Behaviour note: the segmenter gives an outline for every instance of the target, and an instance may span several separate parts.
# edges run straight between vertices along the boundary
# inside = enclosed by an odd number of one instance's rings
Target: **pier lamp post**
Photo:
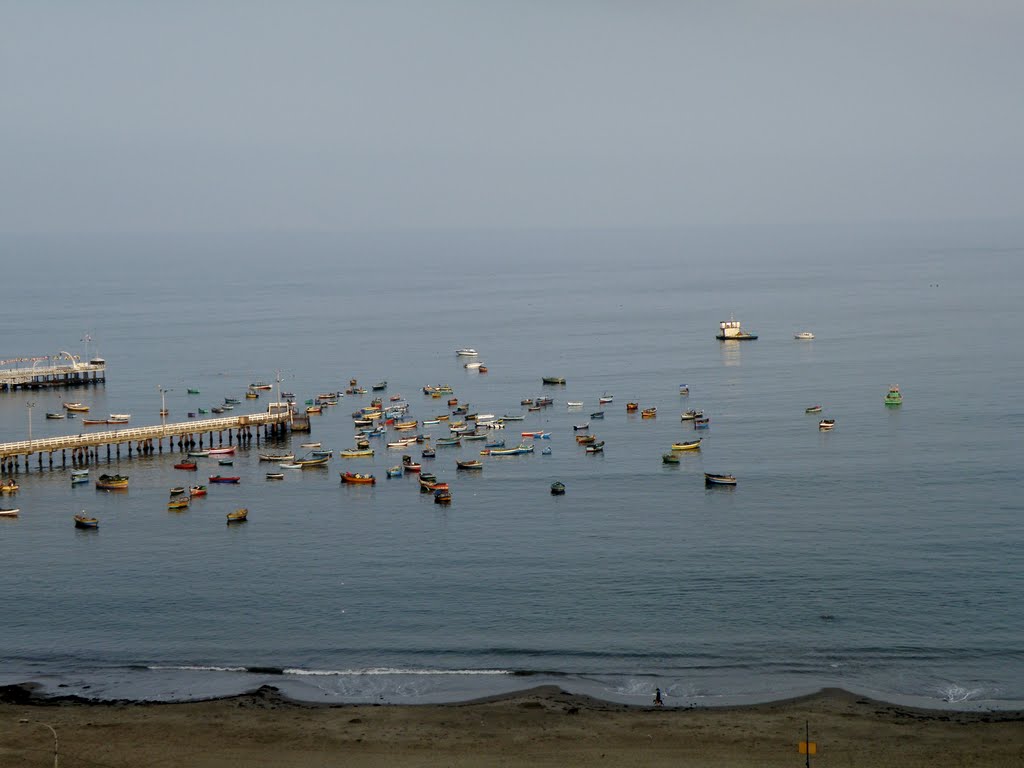
[[[32,438],[32,411],[36,405],[36,401],[31,401],[26,403],[28,414],[28,438],[31,442]]]
[[[54,768],[59,768],[59,747],[58,736],[55,728],[48,723],[36,720],[31,720],[27,718],[23,718],[19,720],[19,724],[34,724],[46,727],[52,733],[54,742]]]
[[[161,395],[161,407],[160,414],[162,422],[164,424],[166,420],[167,412],[165,398],[166,393],[173,390],[164,388],[159,384],[157,388]]]

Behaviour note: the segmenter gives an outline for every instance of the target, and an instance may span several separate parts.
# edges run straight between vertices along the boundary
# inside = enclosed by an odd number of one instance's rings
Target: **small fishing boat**
[[[483,470],[483,463],[478,460],[457,460],[457,470]]]
[[[418,422],[415,420],[410,421],[394,423],[393,428],[397,431],[405,431],[414,429],[418,426]]]
[[[285,476],[284,473],[278,472],[267,472],[265,476],[267,480],[283,480]]]
[[[74,403],[63,403],[63,408],[68,411],[73,412],[88,412],[90,407],[79,402]]]
[[[484,448],[488,449],[493,448],[504,448],[506,443],[504,439],[502,440],[494,441],[485,443]]]
[[[434,491],[433,499],[435,504],[447,505],[451,503],[452,497],[450,490],[445,489],[438,489]]]
[[[461,446],[461,437],[452,437],[450,438],[440,438],[435,441],[435,445],[439,447],[446,446]]]
[[[704,473],[705,481],[706,485],[730,485],[734,486],[737,482],[736,477],[730,474],[724,474]]]
[[[112,413],[108,415],[108,421],[112,423],[115,422],[126,422],[130,420],[132,414],[120,414]]]
[[[241,402],[238,398],[233,398],[225,397],[224,400],[224,405],[237,405]]]
[[[294,454],[259,454],[258,457],[260,461],[267,461],[279,463],[285,461],[290,461],[295,458]]]
[[[812,414],[821,413],[823,409],[823,405],[817,404],[805,408],[805,414]]]
[[[240,476],[228,476],[214,475],[208,477],[208,481],[212,483],[231,484],[240,484]]]
[[[682,413],[681,417],[681,421],[691,421],[703,417],[703,411],[690,409]]]
[[[223,447],[221,448],[212,448],[208,449],[208,455],[234,455],[236,449],[233,447]]]
[[[696,439],[696,440],[673,443],[671,447],[671,451],[684,451],[699,450],[701,445],[702,439]]]
[[[97,480],[95,484],[97,489],[110,490],[128,489],[129,485],[129,476],[103,474]]]
[[[403,469],[401,465],[397,465],[392,467],[391,467],[386,470],[386,475],[388,478],[401,477],[403,474]]]
[[[208,414],[208,410],[203,408],[198,408],[197,410],[200,415],[203,415]]]
[[[300,447],[307,449],[318,449],[322,447],[322,442],[308,442],[300,444]]]
[[[377,391],[381,391],[387,388],[387,380],[381,381],[376,383],[371,386],[372,390]]]
[[[90,478],[87,476],[71,476],[71,485],[73,486],[88,483]]]
[[[655,418],[657,411],[656,407],[652,407],[650,408],[644,409],[641,413],[642,418]]]
[[[207,485],[194,485],[189,488],[189,492],[190,496],[195,497],[207,496]]]
[[[304,469],[327,466],[330,458],[328,455],[324,457],[304,459],[298,459],[295,463],[297,463]]]
[[[292,470],[302,470],[302,465],[297,463],[291,462],[280,463],[279,466],[280,468]]]
[[[604,419],[605,415],[604,411],[597,411],[599,412],[594,412],[589,415],[592,420],[597,419]]]
[[[86,516],[83,510],[83,514],[74,516],[74,524],[76,528],[85,529],[97,529],[99,523],[98,518]]]
[[[177,487],[172,487],[169,492],[170,496],[175,496],[179,495],[184,494],[186,489],[183,487],[179,486]]]
[[[603,450],[605,443],[604,441],[598,441],[587,445],[585,449],[586,453],[603,453]]]
[[[187,413],[187,417],[190,418],[195,418],[197,413],[190,411],[188,412]]]
[[[374,456],[374,450],[369,448],[356,448],[352,449],[348,449],[339,451],[339,457],[346,458],[355,458],[370,457]]]
[[[674,453],[667,453],[662,455],[663,463],[670,464],[679,464],[680,460],[679,456]]]
[[[226,514],[226,521],[228,525],[235,523],[240,523],[247,522],[248,510],[247,508],[241,508]]]
[[[193,458],[203,458],[211,456],[209,450],[201,450],[199,451],[189,451],[187,454],[188,457]]]
[[[182,461],[175,464],[174,467],[176,469],[183,470],[196,471],[198,464],[194,461]]]
[[[598,398],[599,404],[605,404],[613,402],[613,395],[606,393]]]
[[[200,394],[200,390],[195,388],[188,388],[187,390],[187,394]]]
[[[225,466],[233,466],[233,459],[218,459],[218,465]]]
[[[528,398],[521,400],[521,405],[532,405],[534,402],[532,398]]]
[[[565,484],[559,481],[553,482],[550,487],[550,493],[553,495],[565,495]]]
[[[421,452],[421,458],[436,458],[436,452],[433,448],[424,448]]]
[[[461,434],[462,439],[469,441],[475,441],[486,440],[488,436],[484,433],[479,433],[472,432],[468,433]]]
[[[551,447],[547,446],[542,449],[541,454],[545,456],[551,455],[552,451]]]
[[[456,356],[476,356],[479,354],[476,349],[470,348],[460,348],[455,351]]]
[[[349,484],[375,484],[375,477],[371,474],[343,472],[341,475],[341,482]]]
[[[689,395],[689,388],[687,384],[679,384],[679,393],[681,396],[685,396]]]
[[[567,401],[567,408],[580,408],[584,405],[583,401]]]
[[[829,431],[833,429],[835,425],[835,419],[823,419],[819,421],[818,428],[822,431]]]
[[[259,397],[259,393],[256,391],[250,390],[245,393],[245,399],[256,399]]]
[[[884,402],[886,406],[897,406],[902,404],[903,398],[900,389],[897,385],[892,385],[885,396]]]
[[[259,390],[272,390],[272,385],[268,383],[262,381],[258,381],[250,384],[249,387],[250,389]]]
[[[525,416],[521,414],[514,415],[506,414],[501,417],[500,422],[506,422],[523,421],[525,418]]]
[[[587,434],[585,435],[581,435],[575,436],[576,442],[581,445],[586,445],[593,444],[596,440],[596,435]]]
[[[693,420],[693,425],[694,429],[709,429],[709,418],[705,417],[703,418],[697,418]]]
[[[626,412],[635,412],[639,410],[639,404],[636,402],[629,402],[626,406]]]
[[[72,477],[88,477],[90,470],[86,468],[87,469],[74,469],[71,473]]]
[[[479,374],[484,374],[488,373],[489,368],[485,365],[482,365],[477,369]]]
[[[317,458],[321,458],[325,457],[330,458],[333,454],[333,449],[315,449],[310,451],[310,456]]]
[[[322,405],[311,405],[306,407],[305,412],[308,414],[318,414],[322,413]]]
[[[65,419],[66,415],[64,413],[60,413],[46,412],[46,419]]]
[[[547,385],[566,385],[566,379],[562,377],[542,377],[542,384]]]
[[[808,331],[803,331],[795,334],[794,337],[797,340],[813,340],[815,337],[813,333]]]
[[[225,409],[222,407],[214,407],[210,409],[210,411],[215,414],[221,414],[225,412]],[[202,409],[200,409],[201,411],[202,413]]]
[[[0,508],[0,517],[13,518],[18,517],[20,513],[20,508]]]
[[[473,362],[468,362],[464,364],[464,368],[474,370],[481,368],[483,365],[483,363],[479,361],[471,361]]]
[[[188,507],[190,503],[190,497],[186,496],[181,496],[183,497],[169,500],[166,507],[170,510],[175,510],[184,509]]]
[[[494,456],[515,456],[535,452],[535,446],[531,444],[529,445],[520,443],[521,444],[513,448],[489,449],[489,455]]]

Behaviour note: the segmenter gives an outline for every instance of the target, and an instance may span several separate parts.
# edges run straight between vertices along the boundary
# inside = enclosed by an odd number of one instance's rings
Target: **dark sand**
[[[37,723],[18,723],[23,718],[53,725],[58,735],[62,768],[161,766],[235,767],[398,766],[785,766],[796,768],[806,763],[797,750],[807,720],[819,749],[811,766],[922,766],[1024,766],[1024,712],[962,712],[923,710],[878,702],[835,689],[792,700],[733,708],[693,709],[631,707],[564,693],[551,686],[463,704],[439,705],[309,705],[285,700],[273,688],[215,701],[167,704],[122,702],[90,703],[74,698],[36,699],[31,686],[0,688],[0,766],[15,768],[53,765],[53,739],[48,729]]]

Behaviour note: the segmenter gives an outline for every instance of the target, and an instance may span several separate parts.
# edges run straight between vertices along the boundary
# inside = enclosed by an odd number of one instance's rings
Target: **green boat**
[[[208,414],[208,410],[203,408],[198,408],[198,413],[203,414]]]
[[[679,456],[674,453],[667,453],[662,455],[663,463],[668,464],[679,464],[680,460]]]
[[[187,391],[188,394],[200,394],[200,390],[192,388],[188,388]]]
[[[896,406],[901,405],[903,400],[902,395],[898,386],[892,385],[886,395],[885,395],[884,401],[886,406]]]

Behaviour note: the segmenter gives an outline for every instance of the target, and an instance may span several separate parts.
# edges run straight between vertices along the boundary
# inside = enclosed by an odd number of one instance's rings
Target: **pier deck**
[[[12,391],[18,389],[35,389],[51,387],[82,386],[105,382],[106,362],[97,360],[84,363],[70,360],[65,363],[46,366],[21,367],[0,369],[0,391]]]
[[[62,450],[72,450],[149,441],[224,431],[285,424],[292,417],[289,412],[259,413],[212,419],[196,420],[151,426],[127,428],[4,443],[0,443],[0,460],[14,457],[56,452]]]

